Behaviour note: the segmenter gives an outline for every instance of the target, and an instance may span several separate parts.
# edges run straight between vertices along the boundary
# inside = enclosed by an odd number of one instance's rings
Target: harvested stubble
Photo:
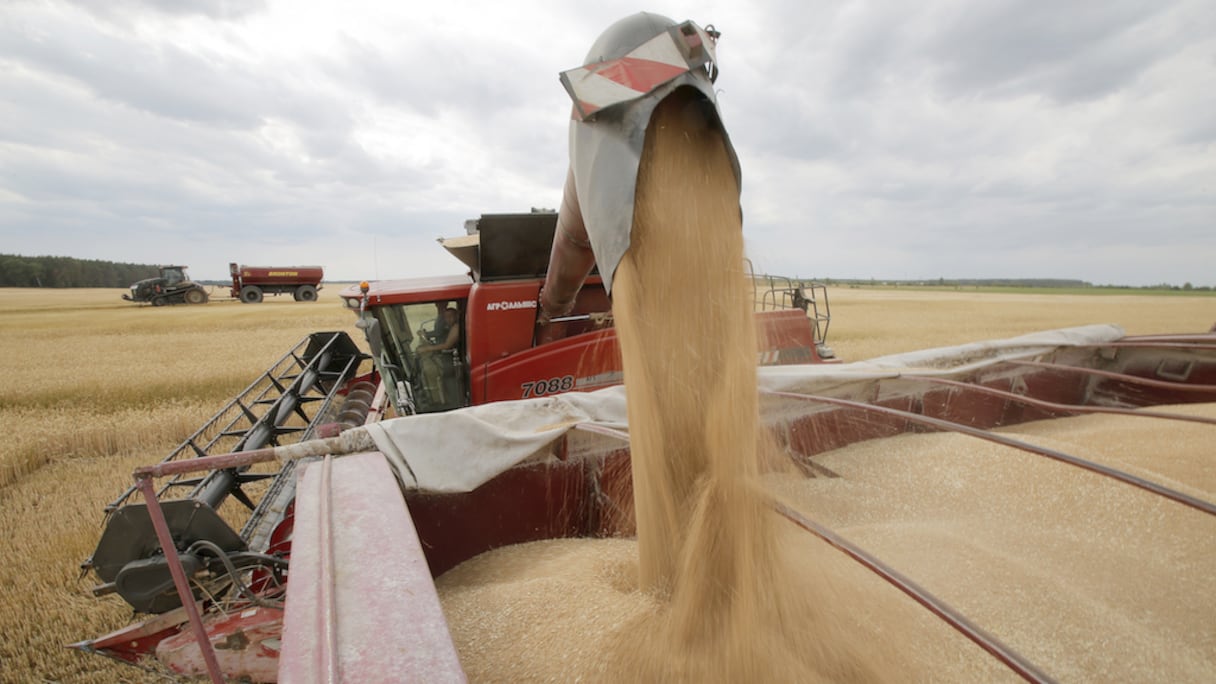
[[[18,487],[9,487],[0,498],[0,517],[9,531],[0,572],[0,682],[16,684],[37,681],[48,681],[102,684],[117,682],[171,682],[156,671],[144,671],[65,649],[63,645],[120,628],[131,619],[131,610],[119,600],[95,600],[89,593],[93,578],[79,579],[78,563],[92,553],[100,533],[101,507],[131,482],[130,473],[136,466],[146,464],[149,458],[143,453],[128,453],[96,459],[77,459],[54,462],[25,477]]]
[[[1101,294],[1101,289],[1090,295],[1055,293],[1001,293],[936,290],[829,288],[832,317],[828,342],[842,360],[856,361],[897,353],[984,340],[1001,339],[1049,329],[1108,323],[1120,325],[1128,334],[1194,333],[1208,330],[1216,321],[1216,297],[1210,293],[1191,296]]]

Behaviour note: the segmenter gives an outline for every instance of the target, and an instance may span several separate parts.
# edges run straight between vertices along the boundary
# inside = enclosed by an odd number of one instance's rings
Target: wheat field
[[[208,305],[155,308],[122,302],[120,290],[58,290],[0,289],[0,349],[5,381],[0,384],[0,522],[9,530],[7,547],[0,557],[0,682],[164,682],[169,677],[66,650],[63,645],[125,626],[131,613],[116,596],[97,601],[89,593],[94,578],[79,578],[78,564],[92,552],[101,531],[102,507],[130,484],[134,467],[158,461],[303,336],[317,330],[343,330],[363,344],[352,314],[339,303],[340,285],[326,285],[317,303],[297,303],[280,296],[255,306],[220,300],[222,289]],[[827,341],[841,359],[851,361],[918,349],[1012,336],[1054,328],[1114,322],[1131,334],[1206,331],[1216,322],[1216,297],[1209,295],[1005,294],[942,290],[829,288],[832,318]]]

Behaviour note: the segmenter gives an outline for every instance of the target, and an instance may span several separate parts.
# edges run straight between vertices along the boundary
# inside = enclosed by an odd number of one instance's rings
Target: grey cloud
[[[0,55],[40,73],[52,81],[68,80],[104,99],[165,119],[236,129],[255,130],[269,118],[287,119],[300,128],[313,156],[328,157],[340,150],[353,125],[343,101],[317,89],[305,76],[297,79],[288,67],[278,73],[255,68],[222,54],[188,52],[167,41],[141,41],[85,23],[44,19],[43,23],[9,24],[0,35]]]
[[[498,41],[466,45],[449,35],[421,31],[418,35],[387,47],[371,45],[345,36],[340,57],[325,66],[331,78],[356,84],[363,91],[380,101],[408,108],[426,116],[441,116],[446,108],[453,107],[480,112],[487,117],[543,96],[546,85],[555,85],[557,69],[551,64],[533,59],[504,37]],[[503,73],[503,55],[512,54],[510,74]]]
[[[910,21],[916,10],[910,5],[901,5],[874,11],[866,4],[850,3],[833,17],[823,37],[830,51],[817,54],[820,59],[830,53],[830,58],[821,66],[827,69],[825,94],[834,99],[848,99],[864,97],[893,80],[904,79],[906,73],[918,65],[906,61],[914,37],[910,34],[915,24]],[[818,65],[807,65],[808,71]]]
[[[20,129],[0,124],[28,144],[40,139],[48,145],[64,145],[83,153],[98,138],[118,139],[137,149],[175,150],[196,160],[187,171],[192,176],[210,165],[207,159],[223,158],[232,164],[226,175],[220,167],[210,171],[217,176],[238,175],[246,170],[269,169],[280,178],[300,175],[290,162],[275,158],[241,135],[254,135],[268,121],[276,119],[295,133],[311,159],[333,161],[337,166],[366,170],[376,168],[349,140],[354,126],[345,102],[317,88],[306,76],[298,80],[269,71],[252,71],[245,65],[215,54],[191,54],[167,42],[139,42],[77,22],[52,23],[40,14],[23,24],[7,24],[3,53],[5,59],[21,64],[46,82],[40,89],[30,79],[4,87],[24,90],[32,105],[24,108],[61,124],[50,128],[45,120],[29,121]],[[72,89],[83,88],[102,99],[91,101]],[[316,174],[315,166],[303,174]],[[46,106],[33,105],[40,99]]]
[[[181,17],[200,16],[215,20],[232,21],[262,12],[267,8],[266,0],[106,0],[102,1],[90,0],[65,0],[66,4],[75,6],[98,17],[114,19],[150,11],[163,15]]]
[[[483,154],[476,162],[489,162],[493,167],[503,169],[525,166],[537,168],[560,184],[567,154],[565,129],[571,107],[557,76],[562,64],[544,49],[517,44],[518,38],[508,34],[468,45],[438,31],[420,31],[416,39],[379,47],[346,37],[334,59],[322,66],[329,79],[354,86],[376,102],[396,110],[413,112],[425,118],[443,120],[466,136],[466,141]],[[504,56],[511,55],[510,66],[504,70]]]
[[[847,158],[854,141],[864,137],[865,121],[841,116],[840,110],[814,103],[814,94],[802,90],[801,84],[794,82],[756,90],[738,89],[745,96],[736,98],[734,87],[719,98],[726,124],[736,148],[755,148],[760,152],[809,160],[831,158]]]
[[[557,205],[564,176],[569,102],[557,81],[557,71],[574,66],[618,11],[561,6],[478,32],[454,7],[448,21],[411,25],[407,14],[393,18],[397,39],[352,23],[350,35],[326,34],[327,50],[263,51],[242,25],[225,23],[223,3],[202,4],[202,15],[120,1],[102,20],[31,4],[0,11],[0,234],[11,249],[37,254],[51,247],[79,257],[191,263],[197,277],[222,277],[227,260],[294,254],[307,261],[346,264],[348,278],[366,276],[375,257],[382,277],[453,271],[431,239],[459,231],[462,220],[484,212]],[[919,5],[876,1],[713,6],[713,16],[672,17],[716,22],[723,31],[720,105],[743,164],[748,245],[776,272],[839,277],[1080,277],[1100,282],[1204,279],[1213,246],[1212,162],[1213,20],[1206,0],[1145,5],[1060,5],[1049,11],[1037,3],[965,5],[936,0]],[[455,143],[450,149],[431,140],[425,155],[363,148],[384,135],[411,136],[406,120]],[[1165,275],[1127,256],[1158,254],[1161,242],[1177,245]],[[130,30],[135,17],[165,28],[155,35]],[[1036,48],[1040,23],[1056,21]],[[202,29],[210,40],[189,42]]]
[[[942,12],[940,30],[927,38],[924,53],[933,59],[938,84],[950,95],[1042,92],[1061,102],[1095,99],[1127,85],[1172,47],[1158,40],[1144,41],[1148,23],[1168,11],[1167,5],[1130,0],[1090,3],[1026,2],[1019,0],[957,4],[957,11]]]
[[[98,31],[93,27],[76,24],[57,24],[21,30],[10,25],[2,34],[3,56],[53,78],[71,80],[104,98],[122,103],[134,109],[169,117],[246,128],[257,123],[245,104],[262,90],[246,75],[233,68],[204,60],[168,44],[138,43]]]
[[[1216,85],[1211,32],[1216,13],[1203,3],[1051,5],[935,2],[920,6],[845,3],[820,16],[822,28],[805,29],[806,50],[790,52],[792,63],[758,62],[748,65],[771,84],[766,91],[729,83],[728,94],[747,89],[746,97],[727,98],[732,134],[745,160],[767,165],[759,183],[744,164],[746,229],[758,245],[783,245],[768,256],[791,272],[808,272],[798,259],[841,277],[864,277],[869,269],[894,277],[1028,275],[1089,278],[1099,282],[1159,282],[1179,279],[1168,271],[1150,276],[1147,263],[1129,270],[1125,261],[1111,271],[1057,253],[1122,255],[1153,250],[1164,240],[1205,246],[1211,256],[1215,238],[1197,236],[1216,222],[1211,196],[1211,108],[1203,105]],[[1185,269],[1201,262],[1188,253]],[[787,246],[807,244],[804,256]],[[1047,265],[1043,252],[1058,254]]]
[[[915,5],[899,2],[848,2],[819,11],[813,19],[789,20],[781,25],[782,45],[800,45],[773,58],[778,73],[793,73],[815,84],[821,95],[832,100],[864,99],[894,86],[931,84],[943,98],[987,97],[1000,99],[1038,92],[1060,102],[1092,101],[1127,86],[1154,63],[1178,48],[1174,41],[1163,40],[1163,34],[1180,32],[1191,40],[1204,39],[1204,28],[1192,25],[1196,13],[1205,11],[1201,2],[1182,5],[1125,0],[1097,3],[1062,3],[1039,0],[998,0],[978,3],[933,2]]]

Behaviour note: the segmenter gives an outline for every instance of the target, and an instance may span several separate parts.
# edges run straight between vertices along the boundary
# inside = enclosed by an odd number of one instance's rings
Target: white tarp
[[[405,486],[440,492],[470,491],[502,472],[528,459],[547,455],[549,446],[574,426],[580,424],[593,424],[624,429],[626,425],[624,388],[618,386],[590,393],[574,392],[545,398],[500,402],[442,413],[418,415],[387,420],[366,427],[379,449],[390,461]]]
[[[846,364],[827,364],[762,367],[759,373],[759,385],[762,390],[790,392],[813,393],[851,382],[915,375],[928,376],[960,375],[1005,360],[1042,354],[1058,347],[1079,346],[1110,342],[1126,336],[1123,329],[1113,324],[1098,324],[1035,333],[1008,339],[985,341],[956,346],[914,351]]]
[[[467,492],[527,459],[548,458],[550,446],[575,425],[587,424],[626,429],[625,389],[619,386],[588,393],[574,392],[546,398],[493,403],[439,414],[428,414],[387,420],[364,428],[389,460],[405,486],[438,492]],[[1041,354],[1054,348],[1110,342],[1125,336],[1123,330],[1113,325],[1094,325],[1032,334],[1015,338],[913,352],[852,363],[764,367],[758,370],[759,387],[767,391],[814,393],[853,382],[914,375],[948,375],[964,373],[998,361]]]

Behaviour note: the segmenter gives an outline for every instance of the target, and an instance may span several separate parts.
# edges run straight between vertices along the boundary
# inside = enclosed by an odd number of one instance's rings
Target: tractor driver
[[[419,330],[420,334],[432,344],[436,344],[446,339],[448,330],[448,325],[444,313],[449,305],[447,301],[440,300],[434,303],[436,308],[435,320],[433,330],[428,333],[424,330]]]
[[[422,355],[422,372],[425,386],[433,390],[433,398],[441,405],[447,405],[448,399],[445,395],[443,378],[446,370],[451,368],[450,360],[441,352],[456,349],[460,335],[459,314],[455,308],[450,307],[443,310],[441,318],[447,336],[431,344],[419,346],[416,351]],[[441,328],[437,320],[436,331]]]

